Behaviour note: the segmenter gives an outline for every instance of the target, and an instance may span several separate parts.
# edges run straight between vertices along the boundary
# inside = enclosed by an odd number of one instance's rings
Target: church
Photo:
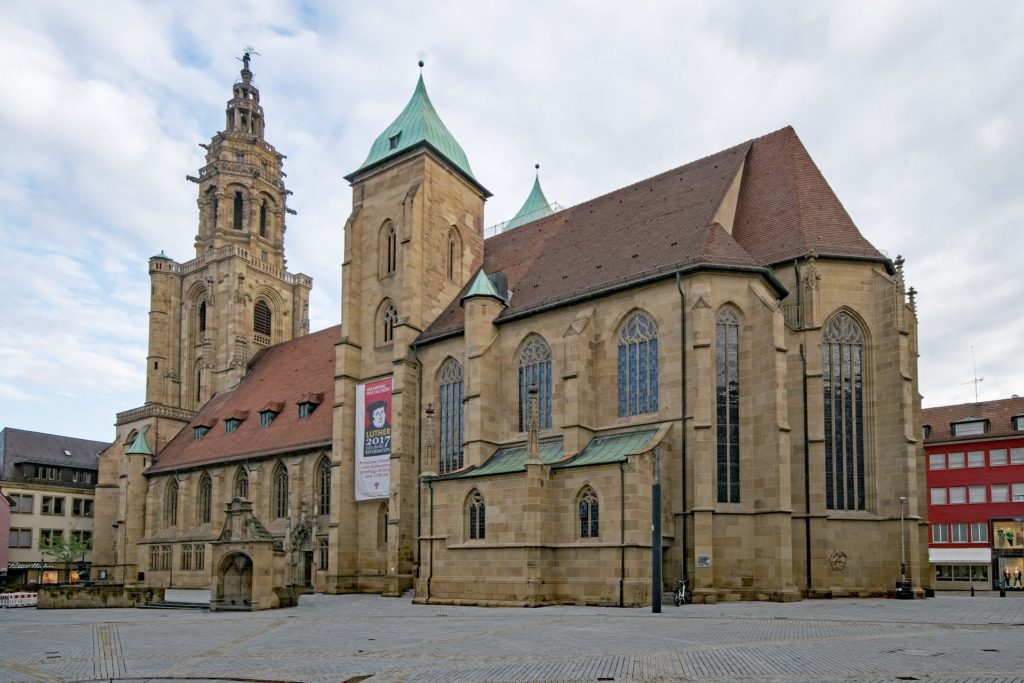
[[[697,602],[886,595],[904,575],[917,595],[930,588],[914,291],[905,285],[902,258],[891,260],[863,237],[792,128],[783,128],[569,208],[549,204],[538,181],[513,220],[485,232],[486,189],[428,97],[422,74],[406,106],[371,144],[366,159],[345,177],[352,187],[352,210],[345,223],[340,326],[309,332],[310,276],[288,271],[284,253],[287,204],[282,155],[264,139],[265,117],[247,55],[226,107],[225,127],[206,144],[206,164],[196,174],[199,216],[194,259],[179,262],[162,253],[149,259],[151,294],[145,404],[117,415],[115,442],[100,456],[93,577],[128,586],[174,588],[208,595],[212,609],[264,609],[295,604],[301,592],[413,594],[415,602],[523,606],[554,604],[645,606],[685,576]]]

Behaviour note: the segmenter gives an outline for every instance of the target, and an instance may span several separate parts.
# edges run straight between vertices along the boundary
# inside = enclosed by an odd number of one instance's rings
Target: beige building
[[[75,538],[90,545],[93,541],[94,494],[97,478],[99,453],[110,444],[102,442],[9,428],[4,428],[0,433],[0,490],[11,502],[7,544],[6,583],[12,585],[47,583],[79,579],[79,567],[87,567],[93,556],[88,552],[70,566],[57,561],[53,554],[46,552],[51,540],[58,537],[68,539]]]
[[[227,129],[216,136],[200,177],[200,223],[196,259],[183,264],[155,256],[147,405],[119,415],[117,441],[101,458],[96,561],[125,582],[209,591],[216,607],[260,609],[290,603],[297,591],[415,593],[417,601],[505,605],[570,603],[638,605],[652,601],[652,557],[661,545],[662,590],[686,575],[698,601],[886,594],[900,578],[900,498],[907,502],[906,570],[916,593],[928,587],[926,530],[913,291],[905,288],[902,259],[893,262],[864,239],[790,127],[777,131],[565,210],[548,204],[538,182],[517,216],[485,240],[484,204],[489,195],[428,98],[422,77],[406,107],[373,143],[367,159],[350,175],[354,207],[345,225],[341,326],[305,336],[309,278],[283,270],[284,199],[279,156],[262,139],[263,119],[247,62],[228,108]],[[652,484],[661,484],[660,539],[652,543]]]

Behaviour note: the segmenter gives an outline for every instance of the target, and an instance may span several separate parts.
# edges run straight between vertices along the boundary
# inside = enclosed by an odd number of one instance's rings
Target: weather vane
[[[243,62],[243,67],[248,70],[251,56],[260,54],[255,48],[248,44],[244,49],[244,53],[242,58],[239,60]]]

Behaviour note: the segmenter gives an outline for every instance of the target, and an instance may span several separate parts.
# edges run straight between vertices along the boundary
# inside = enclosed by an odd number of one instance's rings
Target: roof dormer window
[[[264,427],[270,425],[278,415],[278,412],[271,410],[265,410],[260,412],[260,425]]]
[[[323,393],[309,393],[304,395],[297,401],[298,409],[298,415],[300,420],[308,419],[323,400]]]
[[[225,433],[232,433],[236,431],[241,424],[241,420],[234,418],[230,418],[225,421]]]
[[[203,439],[209,431],[210,427],[200,425],[193,428],[193,440],[198,441]]]
[[[1018,415],[1011,418],[1012,423],[1014,431],[1024,431],[1024,415]]]
[[[389,137],[389,150],[395,150],[398,146],[401,135],[401,131]]]
[[[953,436],[959,437],[962,436],[983,435],[986,431],[986,426],[987,420],[981,419],[957,421],[951,425]]]

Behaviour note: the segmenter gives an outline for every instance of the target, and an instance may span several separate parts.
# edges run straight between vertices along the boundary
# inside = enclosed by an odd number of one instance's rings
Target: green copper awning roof
[[[498,293],[490,279],[482,268],[477,274],[469,290],[462,298],[460,303],[471,297],[482,296],[491,297],[501,302],[505,302],[502,296]]]
[[[579,454],[564,462],[559,463],[554,466],[560,468],[613,463],[625,460],[627,456],[645,452],[658,430],[653,428],[594,438]]]
[[[553,211],[541,188],[538,175],[535,179],[531,192],[522,206],[514,217],[503,226],[503,232],[551,215]]]
[[[561,437],[540,442],[540,461],[555,468],[566,468],[622,462],[627,456],[639,454],[648,450],[657,432],[657,428],[646,428],[624,433],[594,438],[580,453],[565,461],[561,461],[564,455],[564,447]],[[480,467],[451,475],[439,477],[439,479],[455,479],[524,472],[527,455],[526,444],[501,447]]]
[[[355,172],[345,177],[350,180],[358,173],[383,162],[421,144],[427,144],[439,153],[476,184],[479,184],[474,176],[464,151],[444,124],[434,108],[426,91],[422,75],[421,74],[412,97],[402,112],[375,140],[366,159]]]
[[[482,466],[447,478],[465,478],[519,472],[525,471],[525,463],[527,456],[527,446],[523,444],[498,449]],[[539,457],[546,464],[551,464],[561,459],[563,455],[563,443],[561,438],[543,441],[539,444],[540,448]]]

